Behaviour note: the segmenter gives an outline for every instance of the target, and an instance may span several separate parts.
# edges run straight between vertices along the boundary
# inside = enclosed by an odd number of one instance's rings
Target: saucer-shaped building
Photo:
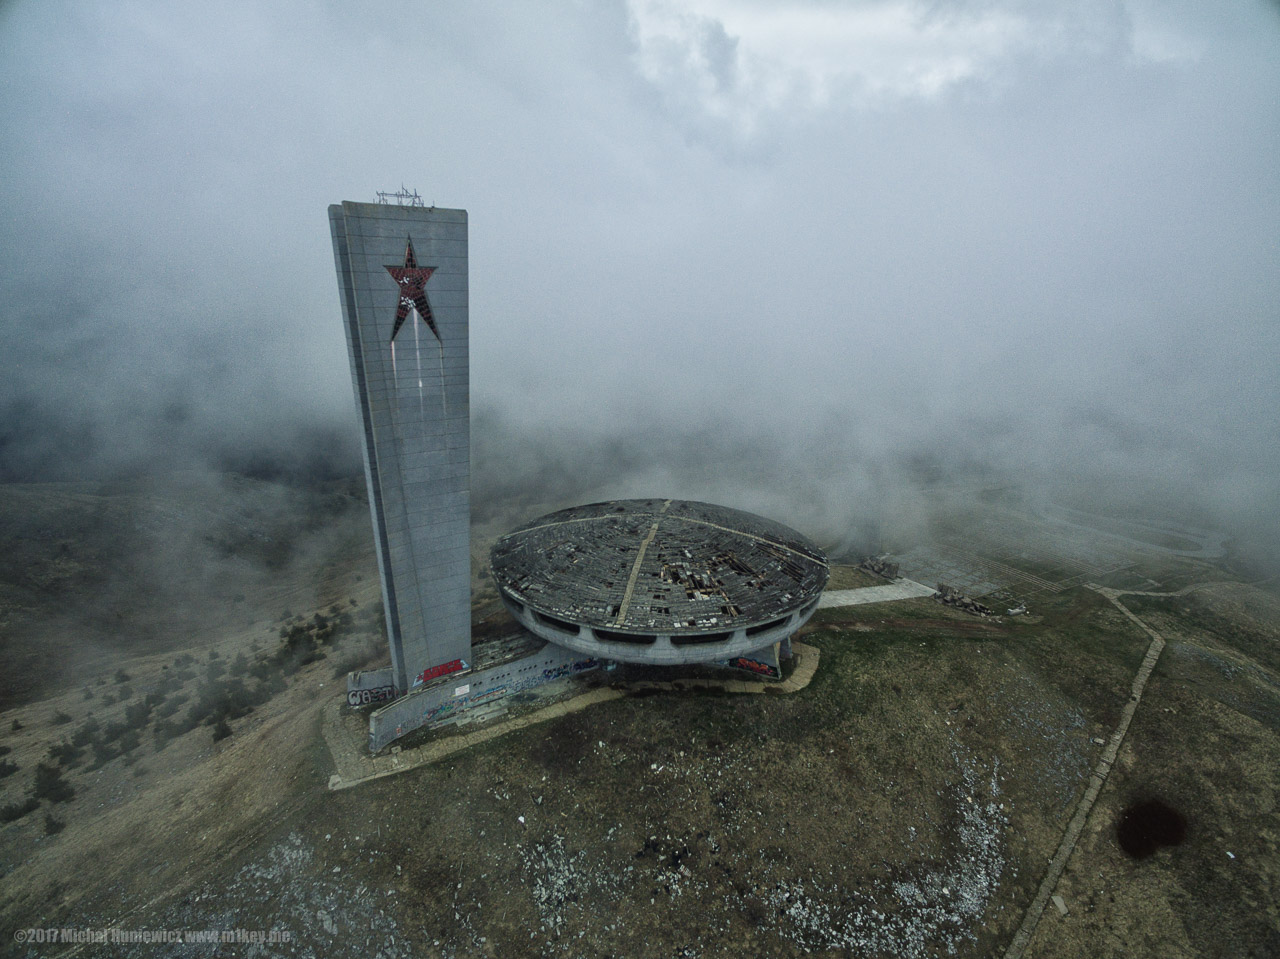
[[[823,551],[791,528],[750,513],[706,503],[672,500],[620,500],[581,506],[553,513],[520,527],[498,540],[491,553],[491,570],[505,605],[524,627],[552,643],[599,658],[620,662],[666,665],[718,662],[744,656],[790,637],[815,612],[830,571]]]

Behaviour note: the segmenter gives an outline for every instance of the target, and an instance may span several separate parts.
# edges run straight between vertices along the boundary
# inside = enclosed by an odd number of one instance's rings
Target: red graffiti
[[[434,679],[466,668],[465,662],[459,658],[455,660],[435,666],[427,668],[415,678],[414,685],[416,686]]]
[[[771,666],[742,656],[731,661],[730,665],[735,667],[749,670],[761,674],[773,677],[777,675],[777,671]]]

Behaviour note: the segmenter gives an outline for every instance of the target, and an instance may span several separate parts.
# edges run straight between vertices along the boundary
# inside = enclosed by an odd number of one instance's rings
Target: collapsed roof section
[[[510,599],[569,624],[588,626],[601,635],[662,634],[673,636],[735,630],[773,622],[815,600],[826,586],[829,570],[824,552],[794,530],[754,514],[706,503],[671,500],[620,500],[581,506],[553,513],[520,527],[498,541],[490,557],[496,583]]]

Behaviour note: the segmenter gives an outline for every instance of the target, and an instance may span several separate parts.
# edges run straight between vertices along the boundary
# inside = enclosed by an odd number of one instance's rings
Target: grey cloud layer
[[[675,457],[673,486],[715,468],[708,445],[670,442],[712,428],[732,435],[721,448],[816,463],[807,480],[844,502],[846,492],[892,487],[895,465],[924,454],[953,469],[981,464],[1029,481],[1069,478],[1125,495],[1196,504],[1244,527],[1277,523],[1280,353],[1279,170],[1280,19],[1273,5],[1167,6],[1159,27],[1195,53],[1159,63],[1120,41],[1017,52],[935,95],[857,103],[786,98],[744,128],[716,115],[686,75],[645,72],[636,21],[622,4],[504,5],[230,5],[212,19],[196,4],[25,4],[0,10],[0,122],[6,215],[0,229],[7,342],[0,391],[0,469],[13,478],[65,471],[68,455],[84,470],[233,461],[322,445],[353,462],[355,429],[324,208],[404,183],[471,214],[474,405],[538,436],[552,460],[608,454],[612,442]],[[744,42],[711,30],[723,83]],[[793,482],[785,470],[758,473],[734,461],[744,485]],[[1128,22],[1098,8],[1097,35],[1125,39]],[[982,5],[1023,15],[1027,4]]]

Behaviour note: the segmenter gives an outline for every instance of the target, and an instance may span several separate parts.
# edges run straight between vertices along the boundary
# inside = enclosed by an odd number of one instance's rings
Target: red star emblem
[[[425,291],[425,285],[436,269],[432,267],[418,267],[411,240],[407,238],[406,251],[403,265],[388,265],[384,267],[399,286],[399,299],[391,340],[394,340],[411,309],[416,309],[419,315],[439,341],[440,337]]]

